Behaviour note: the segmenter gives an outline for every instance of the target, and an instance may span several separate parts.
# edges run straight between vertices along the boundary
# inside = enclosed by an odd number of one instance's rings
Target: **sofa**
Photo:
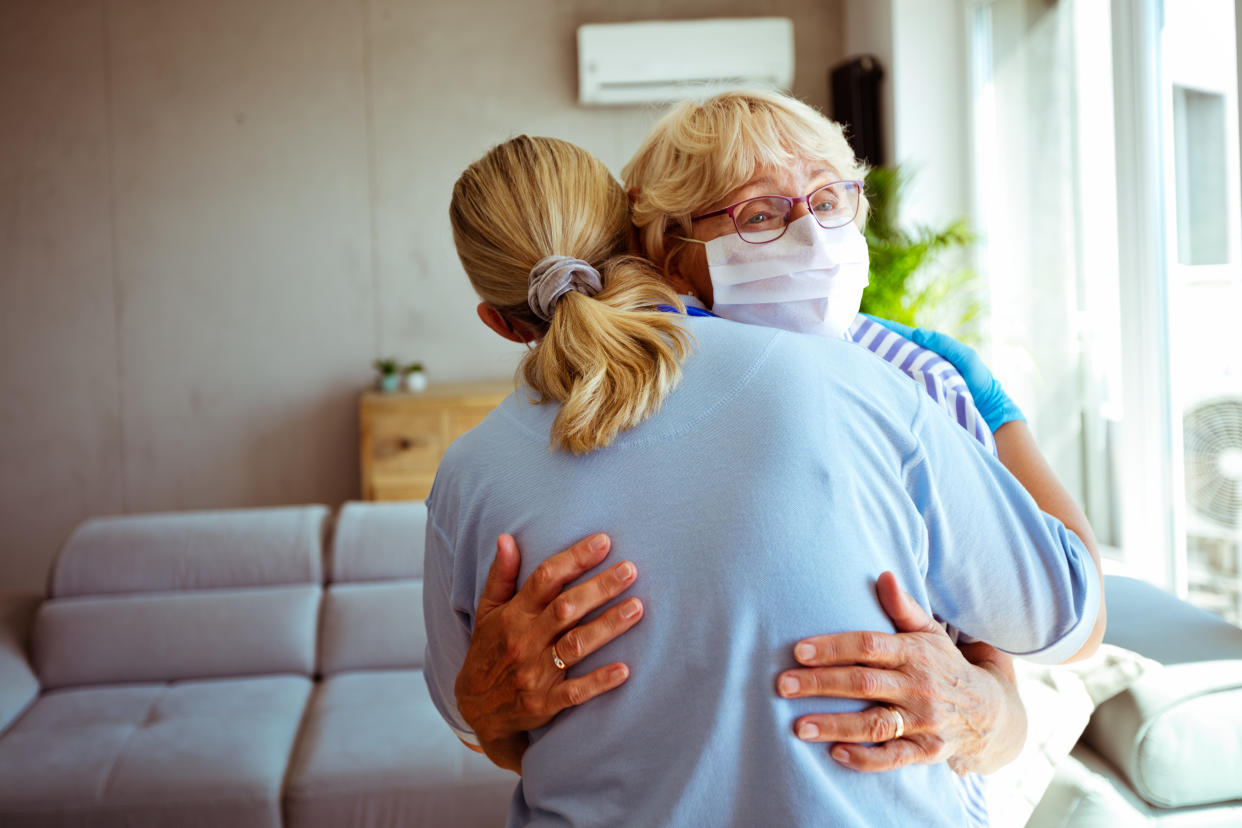
[[[500,825],[516,778],[463,747],[444,725],[429,698],[420,671],[425,641],[421,609],[424,507],[417,503],[347,503],[334,514],[324,505],[108,517],[88,520],[72,534],[52,567],[47,595],[0,594],[0,826],[381,826]],[[997,825],[1238,825],[1242,817],[1242,631],[1140,581],[1110,576],[1106,584],[1111,616],[1106,654],[1076,668],[1023,668],[1021,688],[1031,714],[1031,732],[1022,757],[991,780]]]
[[[348,503],[335,516],[324,505],[89,519],[72,534],[53,565],[46,599],[10,594],[3,603],[0,639],[0,826],[334,826],[495,825],[503,823],[516,777],[463,747],[443,723],[431,702],[420,671],[424,646],[420,580],[425,510],[421,504]]]
[[[1051,779],[1026,824],[1032,828],[1060,826],[1160,826],[1164,828],[1242,825],[1242,629],[1138,579],[1112,575],[1105,577],[1109,618],[1105,642],[1098,657],[1081,665],[1055,668],[1060,680],[1076,674],[1082,678],[1091,704],[1081,736],[1068,754],[1056,760]]]

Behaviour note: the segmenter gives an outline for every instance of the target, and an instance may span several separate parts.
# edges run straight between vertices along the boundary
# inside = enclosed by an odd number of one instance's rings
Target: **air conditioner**
[[[1175,356],[1177,407],[1182,413],[1182,452],[1185,486],[1186,585],[1193,603],[1214,610],[1235,623],[1242,623],[1242,352],[1236,346],[1238,309],[1242,307],[1242,278],[1236,263],[1226,266],[1177,264],[1170,267],[1169,282],[1177,297],[1170,319],[1172,342],[1185,343]]]
[[[578,29],[579,103],[597,105],[615,105],[670,101],[742,86],[755,86],[789,90],[794,71],[793,23],[789,18],[751,18],[583,25]]]
[[[1242,622],[1242,396],[1221,396],[1198,401],[1183,414],[1183,434],[1187,512],[1186,517],[1188,586],[1199,605],[1213,609],[1236,623]]]

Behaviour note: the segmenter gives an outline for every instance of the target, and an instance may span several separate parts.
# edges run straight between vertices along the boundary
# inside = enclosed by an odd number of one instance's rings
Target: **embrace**
[[[478,316],[497,335],[528,344],[517,391],[446,453],[428,501],[424,602],[428,639],[425,676],[439,712],[465,743],[519,774],[509,825],[987,825],[978,776],[1013,759],[1026,728],[1009,656],[1059,664],[1098,648],[1105,622],[1098,553],[1088,522],[1045,464],[1021,415],[973,351],[948,337],[858,315],[868,269],[863,172],[838,126],[797,100],[767,92],[735,92],[677,105],[655,126],[617,182],[599,160],[563,140],[519,136],[494,148],[460,175],[449,212],[459,259],[479,298]],[[611,552],[623,560],[595,572]]]

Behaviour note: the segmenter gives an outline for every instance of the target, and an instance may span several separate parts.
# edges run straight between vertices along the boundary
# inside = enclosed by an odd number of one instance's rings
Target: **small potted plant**
[[[394,392],[399,389],[401,378],[399,363],[394,358],[376,359],[372,364],[379,374],[377,385],[382,392]]]
[[[403,368],[404,380],[404,385],[407,390],[413,392],[420,392],[425,390],[427,386],[427,378],[425,373],[423,364],[420,362],[412,362]]]

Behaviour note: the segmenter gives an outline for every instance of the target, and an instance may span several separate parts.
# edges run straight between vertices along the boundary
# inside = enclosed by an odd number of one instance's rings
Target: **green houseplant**
[[[377,384],[380,391],[391,392],[398,390],[400,386],[400,365],[395,358],[382,358],[373,361],[373,366],[379,374]]]
[[[963,219],[957,219],[940,228],[918,226],[908,229],[901,226],[898,219],[899,205],[910,176],[899,167],[874,167],[867,174],[865,188],[870,207],[864,234],[870,251],[870,282],[863,295],[861,307],[863,312],[909,325],[938,328],[965,342],[978,343],[977,323],[982,307],[977,291],[977,274],[964,263],[965,253],[976,237]]]

